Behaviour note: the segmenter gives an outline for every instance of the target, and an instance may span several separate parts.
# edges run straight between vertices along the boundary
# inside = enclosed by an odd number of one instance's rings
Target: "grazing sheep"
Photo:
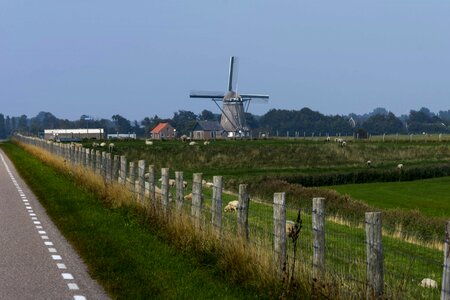
[[[438,288],[438,285],[436,281],[432,279],[428,278],[424,278],[421,282],[420,285],[421,287],[428,288]]]
[[[112,152],[115,146],[114,143],[111,143],[107,146],[109,147],[109,151]]]
[[[188,185],[186,181],[183,181],[183,186],[185,189]]]
[[[368,167],[372,167],[371,166],[372,163],[369,159],[366,163]]]
[[[174,179],[169,179],[169,186],[171,187],[175,187],[176,183],[176,180]]]
[[[206,187],[211,188],[214,186],[214,183],[210,182],[206,182],[205,185]]]
[[[145,145],[153,145],[153,141],[149,140],[145,140]]]
[[[149,179],[150,173],[145,173],[144,176],[145,179]]]
[[[92,145],[93,148],[95,148],[99,146],[99,144],[95,142],[93,142]]]
[[[188,135],[182,135],[180,138],[182,142],[186,142],[188,137],[186,136]]]
[[[399,169],[403,169],[404,165],[402,164],[398,164],[397,167]]]
[[[190,193],[184,196],[184,200],[188,201],[192,201],[192,193]]]
[[[209,141],[206,141],[202,144],[207,145],[211,144],[210,143]]]
[[[188,144],[191,146],[197,145],[197,142],[193,141],[192,141]]]
[[[344,141],[341,142],[341,147],[346,147],[346,142]]]
[[[100,142],[100,147],[105,147],[106,145],[105,141],[104,143],[103,141],[101,144]]]
[[[207,181],[206,183],[206,180],[203,179],[202,181],[202,185],[206,185]]]
[[[233,201],[231,201],[225,206],[224,211],[227,212],[233,212],[237,211],[239,205],[239,201],[235,200]]]
[[[286,233],[287,237],[292,238],[294,236],[295,230],[295,222],[288,220],[286,220]]]
[[[328,142],[332,139],[328,136],[326,138],[327,143]]]

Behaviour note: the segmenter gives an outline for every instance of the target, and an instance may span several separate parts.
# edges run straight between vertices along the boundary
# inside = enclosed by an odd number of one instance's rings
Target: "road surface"
[[[109,299],[103,289],[88,275],[86,266],[71,246],[63,237],[47,215],[45,211],[36,198],[17,173],[14,167],[3,151],[0,150],[0,299]]]

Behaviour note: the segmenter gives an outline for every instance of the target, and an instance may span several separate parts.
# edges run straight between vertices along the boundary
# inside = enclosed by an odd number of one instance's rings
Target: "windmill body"
[[[228,92],[215,92],[193,91],[190,94],[190,98],[197,98],[212,99],[222,112],[220,123],[228,137],[243,137],[248,135],[250,130],[246,124],[245,117],[245,113],[248,109],[250,102],[256,100],[267,102],[269,97],[268,95],[252,94],[238,94],[236,90],[237,74],[237,57],[231,57],[230,60],[229,76],[228,81]],[[222,107],[217,103],[222,100]]]

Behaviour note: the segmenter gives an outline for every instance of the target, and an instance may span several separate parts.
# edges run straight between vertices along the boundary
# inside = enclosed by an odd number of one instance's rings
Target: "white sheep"
[[[346,142],[344,141],[341,142],[341,147],[346,147]]]
[[[400,164],[397,165],[398,170],[399,169],[403,169],[404,165],[400,163]]]
[[[204,141],[203,145],[204,144],[205,145],[209,145],[211,143],[208,141]]]
[[[109,151],[112,152],[115,146],[114,143],[111,143],[107,146],[109,147]]]
[[[100,142],[100,147],[105,147],[106,145],[105,141],[104,143],[103,141],[101,144]]]
[[[328,136],[326,138],[327,143],[328,142],[332,139]]]
[[[233,212],[237,211],[239,205],[239,201],[237,200],[233,200],[235,201],[231,201],[225,206],[224,211],[227,212]]]
[[[176,183],[176,180],[172,179],[169,179],[169,186],[171,187],[175,187]]]
[[[192,193],[190,193],[184,196],[184,200],[188,201],[192,201]]]
[[[192,146],[197,145],[197,142],[193,141],[192,141],[188,143],[190,144],[188,145]]]
[[[212,188],[214,185],[214,183],[210,182],[206,182],[204,185],[209,188]]]
[[[371,167],[372,162],[370,161],[372,160],[368,160],[366,163],[368,167]]]
[[[186,181],[183,181],[183,186],[185,189],[188,185]]]
[[[153,145],[153,141],[149,140],[145,140],[145,145]]]
[[[93,148],[95,148],[99,146],[99,143],[93,142],[92,145]]]
[[[424,278],[424,280],[423,278],[420,284],[421,287],[428,288],[438,288],[438,285],[436,281],[432,279],[428,278]]]

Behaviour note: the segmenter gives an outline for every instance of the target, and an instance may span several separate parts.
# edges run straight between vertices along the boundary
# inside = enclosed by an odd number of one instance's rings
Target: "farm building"
[[[224,131],[223,127],[216,121],[198,121],[194,127],[193,132],[193,139],[202,140],[221,138]]]
[[[168,123],[159,123],[156,127],[151,130],[151,138],[159,140],[164,139],[175,139],[176,137],[176,129]]]
[[[100,128],[96,129],[95,127],[91,129],[44,129],[44,139],[51,139],[61,141],[69,141],[87,139],[104,139],[104,129]]]

